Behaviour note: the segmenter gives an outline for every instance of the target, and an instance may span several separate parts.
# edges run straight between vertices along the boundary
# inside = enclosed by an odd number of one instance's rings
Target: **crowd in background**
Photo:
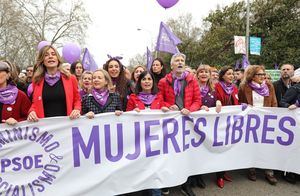
[[[270,75],[266,74],[264,65],[249,65],[246,70],[233,68],[233,66],[224,66],[219,69],[209,65],[201,65],[195,70],[185,65],[185,55],[181,53],[173,54],[169,65],[165,64],[159,57],[153,60],[150,70],[146,69],[143,65],[138,65],[130,72],[121,62],[119,58],[110,57],[103,65],[103,69],[99,69],[93,72],[85,70],[79,61],[72,64],[64,63],[56,49],[52,46],[45,46],[38,53],[35,65],[26,67],[26,72],[19,73],[16,66],[7,61],[0,61],[0,113],[2,122],[12,125],[24,120],[35,122],[41,118],[59,116],[69,116],[71,120],[84,115],[88,118],[93,118],[98,113],[113,112],[118,116],[124,112],[133,110],[137,112],[146,109],[157,109],[167,112],[171,110],[180,112],[184,115],[188,115],[192,112],[199,110],[208,110],[213,109],[220,113],[223,106],[234,105],[240,105],[241,110],[250,107],[285,107],[291,109],[300,108],[300,92],[299,73],[294,74],[294,66],[290,64],[282,64],[280,70],[280,79],[272,84]],[[203,174],[189,177],[181,187],[182,192],[188,195],[195,195],[191,187],[198,186],[205,189],[205,183],[202,178]],[[232,181],[228,171],[216,172],[216,183],[220,188],[224,188],[224,181]],[[270,184],[274,185],[278,182],[272,170],[264,168],[265,178]],[[147,194],[154,195],[168,194],[169,188],[147,190]],[[296,183],[296,174],[288,173],[282,175],[290,183]],[[256,168],[248,168],[248,179],[256,181]],[[170,66],[171,70],[168,74],[166,67]]]

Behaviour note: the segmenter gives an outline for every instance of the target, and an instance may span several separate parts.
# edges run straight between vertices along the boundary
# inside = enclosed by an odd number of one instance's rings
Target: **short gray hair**
[[[175,58],[180,56],[184,58],[185,61],[186,59],[186,55],[182,53],[178,53],[174,54],[171,58],[170,63],[170,65],[172,65],[175,59]]]

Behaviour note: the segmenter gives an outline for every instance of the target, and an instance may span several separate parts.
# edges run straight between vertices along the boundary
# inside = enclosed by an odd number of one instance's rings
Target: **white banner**
[[[248,108],[242,112],[240,106],[222,107],[222,112],[218,114],[212,108],[210,112],[202,111],[195,112],[188,116],[183,116],[178,112],[143,111],[139,113],[134,112],[124,113],[118,117],[111,113],[101,114],[90,120],[84,117],[72,121],[65,117],[42,119],[37,123],[21,122],[15,128],[2,124],[0,128],[0,167],[1,171],[0,180],[0,195],[52,195],[113,195],[145,189],[175,186],[184,183],[189,175],[199,174],[253,167],[275,169],[300,173],[300,131],[300,109],[290,111],[284,108]]]
[[[246,54],[246,40],[245,36],[234,36],[234,48],[235,54]]]

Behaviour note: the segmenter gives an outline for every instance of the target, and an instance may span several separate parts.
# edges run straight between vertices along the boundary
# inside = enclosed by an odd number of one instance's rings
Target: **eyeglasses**
[[[261,76],[265,77],[266,75],[266,73],[258,73],[260,74],[254,74],[257,76],[263,77]]]

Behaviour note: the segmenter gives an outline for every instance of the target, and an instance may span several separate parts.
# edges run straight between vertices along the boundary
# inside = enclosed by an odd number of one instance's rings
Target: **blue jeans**
[[[161,196],[161,189],[151,189],[152,195],[153,196]]]

